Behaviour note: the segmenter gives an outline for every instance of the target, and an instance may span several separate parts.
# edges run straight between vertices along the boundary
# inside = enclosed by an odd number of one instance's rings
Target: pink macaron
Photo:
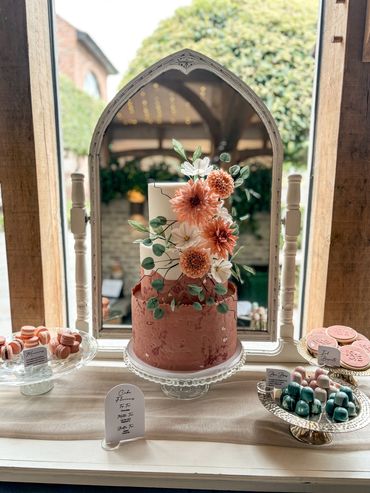
[[[1,357],[4,361],[13,359],[13,350],[11,346],[7,344],[2,346],[1,345],[0,353]]]
[[[80,343],[78,341],[74,341],[73,345],[71,347],[70,345],[71,352],[72,354],[80,352],[79,351]]]
[[[75,338],[76,341],[80,343],[82,342],[82,337],[79,332],[73,332],[73,334]]]
[[[52,354],[55,354],[56,350],[56,349],[59,345],[60,344],[57,338],[57,337],[51,339],[49,345],[49,349]]]
[[[71,354],[71,350],[70,346],[65,346],[61,344],[59,344],[56,349],[55,354],[58,359],[65,359]]]
[[[6,341],[6,338],[4,336],[0,336],[0,347],[4,345],[5,345]]]
[[[22,340],[14,340],[10,342],[9,341],[9,346],[12,348],[14,356],[20,354],[24,347],[24,344]]]
[[[45,345],[49,343],[51,338],[49,331],[46,329],[39,331],[38,336],[39,340],[41,345]]]
[[[34,336],[28,339],[25,339],[24,343],[24,347],[27,349],[37,347],[39,344],[39,338],[36,336]]]
[[[20,336],[23,340],[28,339],[34,336],[35,334],[35,330],[36,330],[34,326],[23,326],[22,328],[21,326]]]
[[[75,341],[75,337],[73,334],[63,333],[60,339],[60,343],[66,346],[72,346]]]

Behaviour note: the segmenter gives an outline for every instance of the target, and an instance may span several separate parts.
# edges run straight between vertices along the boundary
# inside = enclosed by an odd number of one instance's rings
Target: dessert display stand
[[[366,395],[357,388],[352,386],[353,395],[359,408],[358,415],[346,422],[340,423],[331,421],[324,412],[318,416],[307,419],[287,411],[280,407],[274,398],[274,394],[273,389],[266,387],[265,382],[262,381],[257,384],[257,391],[259,399],[262,404],[266,409],[277,417],[290,424],[290,432],[294,438],[304,443],[312,445],[323,445],[332,442],[332,433],[343,433],[358,430],[366,426],[370,421],[370,402]]]
[[[320,366],[328,371],[331,378],[339,378],[343,380],[347,383],[354,386],[358,386],[358,380],[354,377],[365,376],[370,376],[370,368],[363,370],[351,370],[346,368],[340,367],[332,367],[320,365],[319,366],[317,358],[312,355],[307,349],[306,338],[304,337],[298,342],[297,349],[299,353],[307,362],[316,367]]]
[[[14,386],[19,387],[22,394],[28,396],[42,395],[50,391],[54,386],[54,380],[64,376],[84,366],[93,359],[97,351],[97,342],[93,337],[86,333],[80,332],[82,339],[79,352],[64,359],[57,359],[54,357],[49,357],[48,363],[33,366],[25,368],[23,360],[22,353],[16,358],[12,360],[0,363],[0,386]]]
[[[228,378],[242,368],[245,363],[246,355],[241,342],[238,342],[238,346],[233,356],[223,363],[207,369],[194,372],[187,372],[183,371],[179,372],[172,371],[156,368],[147,364],[138,358],[133,351],[133,345],[131,340],[124,352],[124,361],[128,369],[135,374],[149,381],[160,384],[164,394],[170,397],[185,400],[198,398],[208,392],[210,384],[218,382]]]

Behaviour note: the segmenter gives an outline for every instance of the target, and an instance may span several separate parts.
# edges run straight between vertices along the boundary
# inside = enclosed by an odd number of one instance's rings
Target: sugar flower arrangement
[[[163,215],[152,219],[147,227],[135,221],[129,221],[130,225],[138,231],[149,233],[149,237],[136,241],[152,247],[153,254],[157,257],[163,257],[163,265],[156,269],[157,260],[147,256],[140,265],[146,270],[161,270],[161,277],[153,279],[152,286],[157,292],[159,296],[150,298],[147,303],[147,308],[153,311],[154,318],[159,319],[166,313],[160,305],[160,293],[164,287],[167,272],[178,265],[182,273],[179,280],[184,276],[194,280],[194,284],[190,282],[187,286],[189,294],[198,298],[192,304],[195,310],[202,311],[204,304],[210,306],[215,304],[219,313],[226,313],[229,309],[224,297],[228,293],[227,282],[232,275],[242,283],[241,268],[252,274],[254,270],[247,266],[235,263],[235,258],[242,248],[235,250],[239,232],[238,224],[224,205],[224,201],[230,197],[235,188],[242,186],[249,175],[249,167],[234,165],[229,168],[228,172],[213,165],[208,157],[202,157],[201,147],[197,148],[191,159],[188,158],[181,143],[173,139],[174,150],[183,160],[181,167],[182,174],[189,178],[187,184],[176,191],[174,198],[170,199],[171,206],[176,215],[176,221],[168,221]],[[173,312],[180,303],[171,292],[172,299],[170,305]],[[220,162],[229,163],[231,159],[229,153],[221,153]]]

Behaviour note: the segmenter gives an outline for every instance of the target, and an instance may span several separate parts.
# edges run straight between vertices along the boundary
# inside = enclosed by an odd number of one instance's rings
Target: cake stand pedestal
[[[332,433],[341,433],[353,431],[363,428],[370,422],[370,402],[366,395],[357,388],[351,386],[356,403],[359,407],[358,415],[346,422],[341,423],[337,423],[330,420],[324,410],[319,416],[314,416],[309,419],[304,418],[283,409],[274,398],[273,392],[270,388],[266,388],[265,382],[263,381],[257,383],[257,391],[259,399],[263,406],[270,412],[280,419],[290,424],[290,432],[294,438],[304,443],[311,445],[324,445],[332,442]]]
[[[124,352],[124,361],[128,369],[142,378],[161,385],[161,389],[166,396],[173,398],[186,400],[195,399],[207,393],[209,389],[210,384],[218,382],[228,378],[242,368],[245,363],[246,355],[242,345],[239,340],[235,354],[225,362],[211,368],[194,372],[176,372],[152,367],[141,360],[134,354],[132,341],[130,341]]]
[[[23,361],[22,353],[16,358],[12,360],[0,363],[0,385],[14,386],[19,387],[22,394],[28,396],[33,396],[42,395],[53,389],[55,379],[62,377],[84,366],[95,357],[97,350],[97,341],[93,337],[86,333],[80,332],[82,339],[79,352],[70,356],[64,360],[60,360],[53,356],[49,356],[49,362],[44,364],[25,368]]]

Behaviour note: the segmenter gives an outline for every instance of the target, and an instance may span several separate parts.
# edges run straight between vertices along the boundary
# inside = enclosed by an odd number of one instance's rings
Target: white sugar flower
[[[190,177],[193,176],[198,176],[202,177],[206,176],[213,170],[213,166],[210,163],[210,158],[206,157],[202,159],[198,158],[192,164],[187,161],[184,162],[181,167],[181,172],[185,175]]]
[[[175,244],[177,248],[181,249],[191,247],[189,246],[194,246],[199,243],[200,239],[200,233],[198,227],[192,226],[185,222],[181,222],[178,227],[173,229],[171,239]]]
[[[227,223],[231,224],[234,222],[232,217],[226,207],[223,207],[223,201],[222,201],[219,206],[217,214],[220,218],[224,219]]]
[[[231,275],[231,272],[232,264],[230,261],[223,259],[214,259],[211,268],[211,274],[214,279],[217,283],[223,283],[227,281]]]

